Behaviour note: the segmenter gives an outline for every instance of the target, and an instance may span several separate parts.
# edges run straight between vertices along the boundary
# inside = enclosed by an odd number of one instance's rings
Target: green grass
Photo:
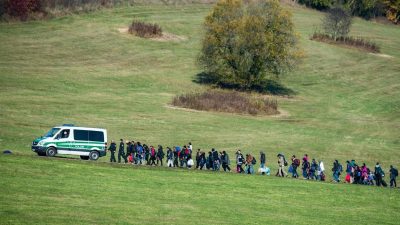
[[[99,162],[86,162],[78,160],[63,160],[45,158],[12,156],[0,156],[0,169],[2,173],[0,203],[0,223],[5,224],[80,224],[84,223],[93,224],[311,224],[397,224],[400,194],[399,190],[391,190],[354,185],[342,185],[280,178],[178,170],[180,169],[140,168],[133,166],[112,165]]]
[[[147,5],[103,10],[88,14],[73,15],[50,20],[21,23],[0,23],[0,149],[12,149],[20,157],[1,157],[1,174],[0,188],[7,191],[0,194],[0,223],[21,223],[26,220],[35,223],[129,223],[193,223],[218,221],[214,224],[243,222],[248,223],[307,223],[311,218],[314,223],[348,223],[395,224],[398,219],[398,194],[392,191],[366,187],[355,187],[268,178],[191,172],[185,173],[172,170],[123,169],[102,164],[107,158],[102,158],[99,163],[92,163],[36,158],[30,150],[31,141],[56,125],[66,123],[107,128],[110,139],[126,138],[157,145],[171,146],[192,141],[194,148],[227,150],[232,155],[237,148],[256,154],[263,149],[267,154],[268,165],[274,172],[277,152],[300,155],[307,153],[313,158],[324,160],[328,171],[333,160],[355,159],[371,166],[379,160],[386,172],[390,164],[400,167],[400,113],[400,30],[398,26],[384,25],[356,19],[350,35],[369,38],[379,44],[383,53],[393,57],[389,58],[308,40],[315,26],[320,24],[323,13],[301,8],[290,8],[297,31],[301,36],[300,44],[306,55],[300,67],[282,78],[282,82],[298,94],[292,98],[278,98],[278,105],[289,115],[280,117],[256,117],[221,113],[184,111],[167,107],[174,95],[207,88],[191,82],[200,71],[195,62],[199,52],[203,19],[210,9],[208,5],[165,6],[159,5]],[[167,32],[186,37],[184,42],[157,42],[119,33],[118,28],[127,27],[134,18],[158,24]],[[88,177],[86,172],[94,169],[99,176]],[[39,196],[40,190],[55,189]],[[375,205],[384,216],[375,212]],[[99,214],[93,215],[93,210],[100,210]],[[170,177],[172,184],[164,182]],[[128,195],[130,189],[138,191]]]

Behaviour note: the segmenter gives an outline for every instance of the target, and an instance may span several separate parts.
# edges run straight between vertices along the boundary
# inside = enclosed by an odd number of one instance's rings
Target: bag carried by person
[[[387,187],[387,185],[386,181],[382,179],[382,183],[381,181],[383,187]]]
[[[289,174],[290,173],[293,173],[293,166],[291,164],[288,169]]]
[[[345,181],[349,183],[350,183],[350,174],[347,174],[345,178]]]
[[[253,157],[252,162],[253,165],[255,165],[257,161],[256,161],[255,157]]]
[[[325,181],[325,175],[322,171],[320,175],[321,181]]]
[[[398,175],[398,170],[395,168],[393,168],[393,173],[396,178]]]

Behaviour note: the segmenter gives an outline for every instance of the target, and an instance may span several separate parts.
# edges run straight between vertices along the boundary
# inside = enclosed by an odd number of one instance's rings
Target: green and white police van
[[[107,133],[106,129],[97,128],[79,127],[69,124],[65,124],[61,126],[54,127],[43,136],[34,140],[32,144],[32,150],[42,157],[46,155],[51,157],[57,155],[79,155],[82,159],[89,160],[87,159],[96,160],[99,158],[106,155],[107,147]]]

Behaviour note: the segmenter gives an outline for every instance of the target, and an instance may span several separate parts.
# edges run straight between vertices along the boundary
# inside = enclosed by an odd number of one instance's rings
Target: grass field
[[[303,224],[397,224],[400,194],[399,190],[375,188],[353,185],[344,185],[267,177],[192,171],[187,172],[177,169],[141,168],[117,165],[111,166],[106,163],[96,163],[77,160],[38,159],[32,156],[19,157],[15,156],[0,156],[0,168],[3,176],[0,182],[2,193],[0,197],[0,224],[129,224]]]
[[[191,141],[195,148],[227,150],[232,155],[237,148],[256,154],[261,150],[266,151],[269,165],[275,171],[275,157],[278,152],[300,155],[307,153],[313,158],[324,160],[327,170],[335,158],[341,161],[354,158],[371,166],[379,160],[386,171],[390,164],[400,167],[400,77],[400,30],[398,26],[384,25],[355,19],[351,35],[369,38],[379,44],[384,55],[373,55],[360,51],[311,41],[307,39],[324,14],[303,8],[288,7],[293,13],[293,20],[301,36],[300,45],[307,54],[299,68],[282,78],[282,82],[297,93],[293,98],[278,97],[278,101],[282,115],[278,117],[257,117],[219,113],[185,111],[168,107],[174,95],[207,88],[191,82],[200,71],[195,62],[199,52],[203,17],[211,10],[209,5],[163,6],[159,4],[102,10],[88,14],[73,15],[50,20],[22,23],[0,24],[0,149],[12,149],[18,156],[1,156],[0,205],[0,223],[105,223],[216,223],[303,224],[311,222],[319,224],[398,224],[399,192],[375,188],[315,183],[285,179],[216,174],[159,169],[134,169],[107,165],[105,157],[98,162],[38,158],[30,150],[31,141],[55,125],[66,123],[107,128],[110,139],[126,138],[155,145],[173,146]],[[131,23],[134,18],[160,24],[164,31],[186,37],[184,41],[162,42],[141,39],[117,31]]]

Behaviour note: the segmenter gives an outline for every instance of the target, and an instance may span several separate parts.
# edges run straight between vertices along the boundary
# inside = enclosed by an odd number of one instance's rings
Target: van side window
[[[104,133],[99,131],[89,131],[89,141],[104,142]]]
[[[70,131],[69,129],[65,129],[61,131],[60,136],[61,139],[64,139],[69,137]]]
[[[85,130],[74,130],[74,140],[77,141],[88,141],[89,137],[89,131]]]

